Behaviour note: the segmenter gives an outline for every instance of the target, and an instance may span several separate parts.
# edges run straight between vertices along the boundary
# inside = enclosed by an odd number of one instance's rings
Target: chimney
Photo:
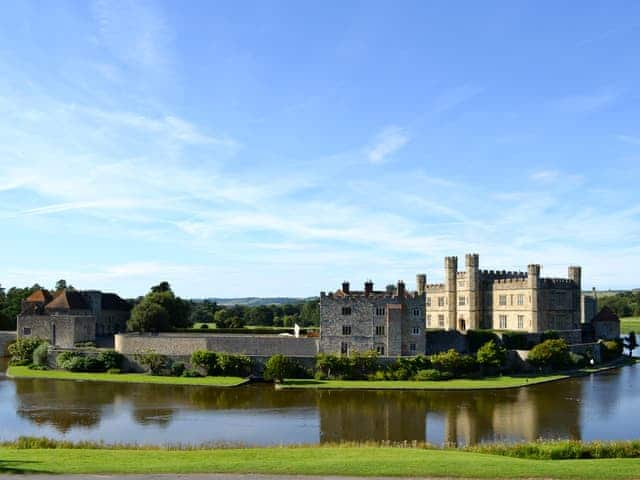
[[[403,281],[401,280],[399,280],[397,284],[397,294],[398,298],[404,298],[405,294],[405,285]]]
[[[346,294],[349,294],[350,292],[350,285],[348,281],[344,281],[342,284],[342,292]]]
[[[417,274],[416,277],[416,289],[418,294],[421,295],[425,293],[426,287],[426,274]]]
[[[370,295],[373,291],[373,283],[371,280],[367,280],[364,285],[364,290],[365,296],[366,296]]]

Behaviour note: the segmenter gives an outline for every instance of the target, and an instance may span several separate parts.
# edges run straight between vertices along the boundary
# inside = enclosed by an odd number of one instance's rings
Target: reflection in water
[[[638,409],[626,408],[623,413],[617,405],[635,401],[640,393],[640,364],[607,374],[520,389],[487,392],[353,391],[276,391],[267,384],[228,389],[37,380],[0,380],[0,439],[8,439],[23,435],[41,435],[78,440],[87,439],[113,442],[164,443],[236,442],[249,444],[307,443],[353,441],[427,441],[433,443],[471,444],[480,442],[534,440],[540,438],[637,438],[640,434]]]

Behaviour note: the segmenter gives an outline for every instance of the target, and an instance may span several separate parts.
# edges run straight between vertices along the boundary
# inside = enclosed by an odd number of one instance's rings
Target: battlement
[[[560,288],[567,289],[574,288],[578,285],[576,283],[573,279],[557,278],[544,278],[540,280],[543,288]]]
[[[513,278],[500,278],[491,280],[491,283],[496,284],[520,284],[524,286],[528,285],[528,279],[526,278],[517,277]]]
[[[436,284],[429,284],[426,286],[427,290],[445,289],[445,284],[443,283],[438,283]]]
[[[528,273],[519,271],[491,270],[480,270],[480,275],[483,280],[513,279],[520,280],[528,278]]]
[[[466,278],[466,272],[457,272],[457,277],[458,279],[462,279]]]

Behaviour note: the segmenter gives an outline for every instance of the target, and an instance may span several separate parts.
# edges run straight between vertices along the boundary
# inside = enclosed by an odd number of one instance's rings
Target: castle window
[[[383,326],[376,326],[375,329],[375,335],[380,336],[386,335],[385,334],[385,327]]]
[[[504,306],[508,305],[507,304],[507,295],[499,295],[499,305]]]
[[[507,316],[505,315],[500,315],[499,318],[499,328],[502,329],[506,329],[507,327]]]
[[[412,313],[414,317],[419,317],[421,314],[421,309],[419,308],[413,308]]]
[[[384,307],[376,307],[375,314],[376,312],[376,316],[384,316],[386,311],[386,308]]]
[[[420,327],[413,327],[412,330],[412,335],[419,335],[420,333]]]
[[[524,305],[524,296],[523,294],[519,294],[516,299],[517,303],[517,305]]]
[[[380,355],[384,356],[385,352],[384,345],[376,345],[376,352],[379,356]]]
[[[342,315],[351,315],[352,312],[351,307],[342,307]]]
[[[444,327],[444,315],[438,315],[438,326],[440,327]]]
[[[409,347],[410,352],[415,353],[416,351],[416,345],[415,343],[411,343]]]
[[[439,297],[438,298],[438,306],[442,307],[443,306],[445,305],[445,297],[441,296]]]
[[[342,342],[341,345],[341,354],[344,355],[349,355],[349,343],[345,342]]]
[[[466,297],[464,296],[459,296],[458,302],[459,306],[463,306],[466,305]]]
[[[426,300],[426,304],[427,306],[431,306],[431,297],[427,297]]]
[[[342,326],[342,334],[345,335],[351,335],[351,326],[349,325],[344,325],[346,326]]]
[[[23,327],[23,335],[26,336],[30,336],[31,334],[31,328],[29,327]]]
[[[431,315],[427,315],[427,323],[426,321],[427,327],[429,327],[431,326]]]
[[[520,329],[524,328],[524,316],[522,315],[518,315],[517,318],[517,327]]]

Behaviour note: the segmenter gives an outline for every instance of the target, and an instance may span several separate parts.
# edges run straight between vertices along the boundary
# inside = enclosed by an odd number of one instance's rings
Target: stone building
[[[582,321],[581,267],[568,266],[568,278],[542,278],[541,266],[536,264],[529,265],[526,272],[519,272],[479,269],[479,254],[466,254],[465,259],[465,271],[458,271],[458,257],[446,257],[444,264],[445,270],[444,283],[426,285],[426,328],[464,331],[471,329],[509,330],[536,333],[548,330],[578,330]]]
[[[52,293],[44,289],[33,292],[22,304],[22,310],[17,319],[17,337],[34,337],[46,339],[52,345],[64,347],[73,347],[76,343],[95,341],[97,336],[111,335],[126,330],[126,323],[130,315],[131,306],[124,300],[115,294],[96,291],[79,291],[67,289]]]
[[[341,289],[333,293],[321,292],[320,303],[320,348],[322,352],[348,355],[354,352],[365,352],[375,350],[382,356],[401,356],[414,355],[425,352],[425,300],[424,283],[419,276],[418,292],[408,292],[403,281],[399,281],[395,291],[376,291],[371,281],[365,282],[363,291],[352,291],[348,282],[344,282]]]

